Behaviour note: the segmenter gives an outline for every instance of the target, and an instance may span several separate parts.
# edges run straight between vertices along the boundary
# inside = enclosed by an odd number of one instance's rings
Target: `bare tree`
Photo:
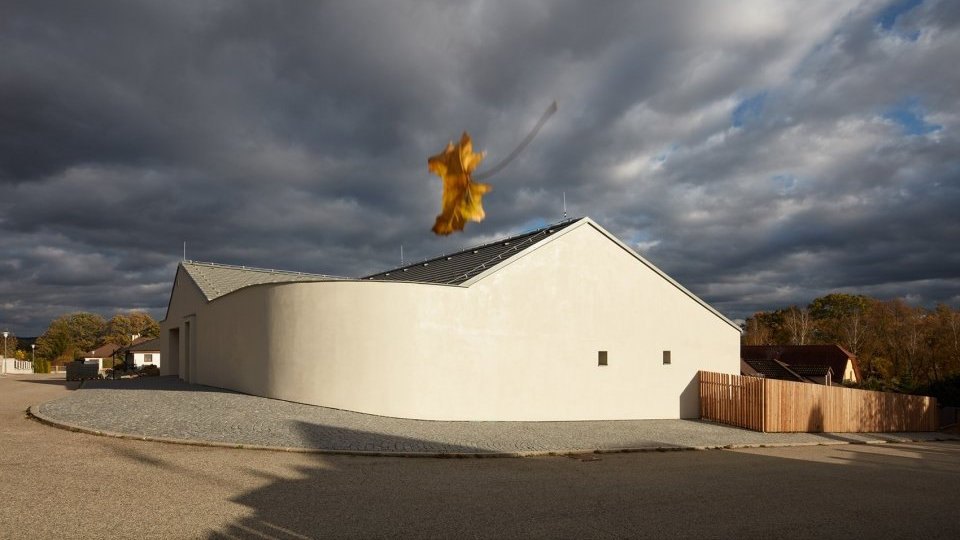
[[[769,327],[761,320],[760,313],[746,319],[746,329],[743,335],[743,343],[746,345],[766,345],[770,343],[772,333]]]
[[[812,322],[808,308],[799,308],[796,306],[792,306],[784,312],[784,325],[790,333],[790,343],[796,345],[805,345],[809,342],[812,331]]]

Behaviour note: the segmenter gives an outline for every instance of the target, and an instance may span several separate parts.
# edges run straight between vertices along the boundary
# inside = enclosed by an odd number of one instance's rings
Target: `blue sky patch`
[[[943,126],[927,123],[925,119],[926,111],[917,97],[909,97],[890,107],[884,114],[884,118],[896,122],[901,128],[906,135],[922,135],[941,130]]]
[[[781,196],[788,196],[795,192],[801,179],[796,176],[788,173],[771,176],[769,180],[773,183],[775,192]]]
[[[731,117],[731,122],[734,127],[741,127],[746,123],[755,121],[761,119],[768,92],[761,92],[745,99],[739,103],[733,111]]]
[[[885,9],[881,11],[876,20],[884,30],[891,30],[899,16],[915,8],[924,2],[922,0],[900,0],[892,3]]]
[[[542,218],[538,217],[533,219],[527,220],[519,229],[522,231],[530,231],[546,227],[551,224],[559,221],[559,218],[553,221],[548,221]]]

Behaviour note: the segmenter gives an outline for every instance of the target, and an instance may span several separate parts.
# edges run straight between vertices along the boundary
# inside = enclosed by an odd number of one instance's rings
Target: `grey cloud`
[[[107,2],[37,2],[7,6],[0,27],[0,139],[0,324],[18,324],[20,336],[41,332],[50,319],[74,308],[103,312],[145,307],[161,317],[183,241],[191,259],[342,275],[361,275],[398,265],[400,244],[409,262],[560,218],[563,192],[571,215],[590,215],[732,318],[809,299],[834,289],[909,296],[916,302],[957,301],[960,264],[952,249],[960,238],[958,218],[958,73],[951,66],[960,42],[954,3],[929,0],[901,16],[889,32],[875,22],[887,2],[749,4],[736,8],[711,2],[610,2],[597,6],[574,2],[474,3]],[[440,204],[440,180],[426,172],[426,159],[467,129],[491,166],[510,152],[553,98],[561,108],[522,156],[490,181],[495,190],[485,198],[488,219],[451,238],[435,238],[428,232]],[[911,137],[884,114],[905,99],[914,99],[942,130]],[[732,112],[743,99],[763,94],[763,106],[745,125],[733,127]]]

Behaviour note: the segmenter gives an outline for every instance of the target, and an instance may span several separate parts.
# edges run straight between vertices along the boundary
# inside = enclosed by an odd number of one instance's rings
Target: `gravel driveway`
[[[174,376],[65,383],[77,389],[64,397],[32,407],[31,412],[42,420],[69,428],[130,437],[235,446],[280,448],[288,450],[407,455],[531,455],[557,453],[603,452],[705,448],[947,440],[960,437],[943,433],[851,434],[765,434],[697,420],[646,420],[542,422],[449,422],[390,418],[252,396],[206,386],[186,384]]]

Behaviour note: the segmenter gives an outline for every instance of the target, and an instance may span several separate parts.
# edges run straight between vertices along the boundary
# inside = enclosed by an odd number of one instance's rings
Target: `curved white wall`
[[[739,331],[590,226],[582,226],[511,261],[496,272],[467,287],[392,282],[340,281],[259,285],[242,289],[201,306],[186,301],[194,310],[195,371],[189,380],[263,396],[388,416],[444,420],[564,420],[698,417],[697,369],[733,373],[739,369]],[[597,352],[607,350],[609,366],[597,367]],[[166,326],[175,326],[184,313],[169,313]],[[662,365],[663,350],[671,351],[671,365]]]

